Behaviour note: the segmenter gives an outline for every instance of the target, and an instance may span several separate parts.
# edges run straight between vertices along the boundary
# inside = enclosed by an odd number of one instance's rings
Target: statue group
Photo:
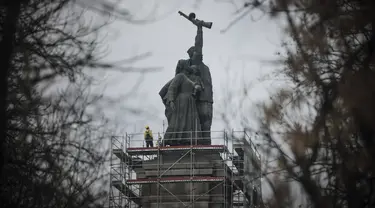
[[[209,68],[203,62],[203,56],[202,52],[203,46],[203,27],[211,28],[212,24],[194,18],[196,14],[192,13],[188,16],[179,11],[179,13],[192,22],[197,28],[197,33],[195,39],[195,45],[186,50],[190,59],[182,59],[178,61],[175,73],[175,77],[165,84],[162,88],[159,93],[165,106],[165,116],[167,117],[168,127],[164,136],[164,145],[176,146],[179,145],[189,145],[193,143],[195,145],[211,145],[211,128],[213,112],[213,99],[212,80]]]

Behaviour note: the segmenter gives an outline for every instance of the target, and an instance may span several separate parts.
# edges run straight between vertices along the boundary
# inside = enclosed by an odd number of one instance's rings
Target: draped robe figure
[[[164,145],[176,146],[179,145],[189,145],[193,142],[194,145],[196,142],[195,138],[199,138],[201,130],[198,111],[196,105],[196,99],[194,96],[194,91],[201,88],[199,77],[191,73],[184,71],[185,72],[178,73],[170,82],[168,89],[164,99],[165,99],[166,104],[172,108],[170,114],[168,123],[168,127],[164,136]]]

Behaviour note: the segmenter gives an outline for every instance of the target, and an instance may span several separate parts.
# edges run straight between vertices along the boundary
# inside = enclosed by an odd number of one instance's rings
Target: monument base
[[[154,179],[158,182],[141,185],[141,195],[142,207],[147,208],[175,208],[186,207],[209,208],[222,208],[229,207],[232,199],[231,188],[227,183],[226,177],[229,173],[226,165],[219,153],[214,153],[210,154],[197,152],[193,153],[187,151],[182,153],[171,152],[158,156],[161,158],[156,158],[152,160],[144,161],[142,167],[142,172],[137,173],[137,179]]]

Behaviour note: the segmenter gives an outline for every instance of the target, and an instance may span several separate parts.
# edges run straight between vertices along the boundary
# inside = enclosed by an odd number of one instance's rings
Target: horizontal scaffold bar
[[[189,146],[191,145],[188,145],[184,146],[179,146],[159,147],[152,147],[148,148],[144,147],[139,147],[127,148],[127,153],[130,154],[155,154],[159,151],[180,151],[193,149],[194,150],[211,150],[218,151],[222,152],[228,150],[226,146],[224,145],[195,145]]]
[[[225,180],[225,177],[169,177],[165,178],[160,178],[159,181],[161,183],[170,183],[189,182],[210,182],[221,181]],[[155,178],[148,178],[146,179],[137,179],[127,180],[126,184],[138,184],[153,183],[157,183],[159,179]]]

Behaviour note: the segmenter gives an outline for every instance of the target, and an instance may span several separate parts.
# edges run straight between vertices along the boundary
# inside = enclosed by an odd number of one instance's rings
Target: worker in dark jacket
[[[162,147],[163,146],[162,142],[162,138],[159,132],[158,134],[158,139],[156,145],[158,147]]]

